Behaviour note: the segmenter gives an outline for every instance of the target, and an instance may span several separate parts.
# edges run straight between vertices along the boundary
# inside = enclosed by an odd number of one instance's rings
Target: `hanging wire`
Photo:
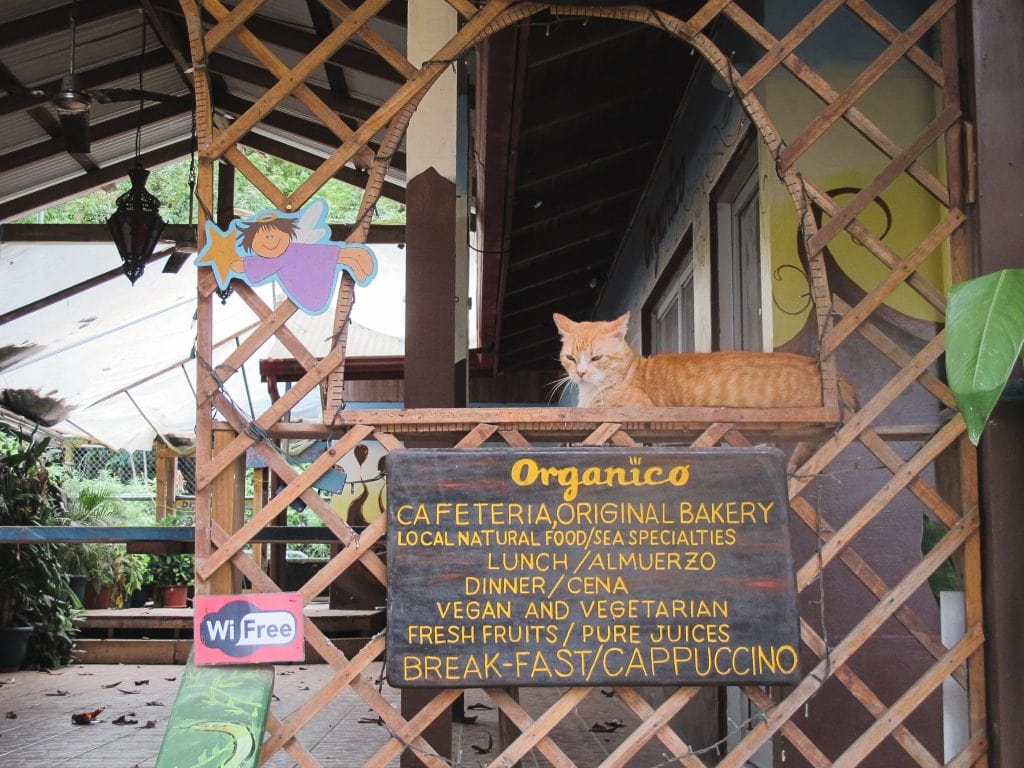
[[[139,106],[137,114],[137,123],[135,141],[135,157],[137,166],[141,155],[141,137],[143,125],[143,113],[144,103],[143,86],[145,59],[147,45],[146,22],[145,14],[140,9],[141,27],[141,45],[139,55],[138,80],[139,98]]]
[[[129,390],[124,393],[135,409],[144,420],[156,434],[159,439],[168,447],[172,447],[169,441],[160,431],[158,427],[154,424],[132,396]]]
[[[196,197],[197,175],[196,161],[197,145],[197,123],[196,110],[194,107],[191,114],[190,151],[190,162],[188,174],[189,202],[189,206],[187,223],[191,226],[193,225],[194,211],[194,205]]]

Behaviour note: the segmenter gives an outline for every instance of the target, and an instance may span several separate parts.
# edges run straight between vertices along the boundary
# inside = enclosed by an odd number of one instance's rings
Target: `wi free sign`
[[[269,593],[240,596],[197,596],[195,600],[195,662],[200,665],[264,663],[304,661],[302,597],[299,593]]]

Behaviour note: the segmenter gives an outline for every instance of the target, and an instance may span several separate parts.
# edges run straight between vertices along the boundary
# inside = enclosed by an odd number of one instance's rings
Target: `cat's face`
[[[575,322],[564,316],[556,313],[553,317],[562,341],[560,360],[570,380],[582,389],[603,389],[621,381],[633,359],[634,354],[624,339],[628,325],[628,313],[614,321],[604,322]]]

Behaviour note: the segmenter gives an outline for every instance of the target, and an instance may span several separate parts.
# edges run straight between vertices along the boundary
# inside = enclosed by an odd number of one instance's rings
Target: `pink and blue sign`
[[[194,651],[195,663],[201,665],[270,663],[304,661],[303,606],[302,596],[298,593],[268,593],[224,596],[196,596],[194,603]]]
[[[233,220],[224,231],[208,220],[205,230],[205,245],[197,255],[195,265],[212,267],[220,290],[226,290],[234,279],[252,286],[260,286],[273,282],[279,286],[293,303],[309,315],[322,314],[329,306],[338,274],[343,271],[348,272],[359,286],[366,286],[377,274],[377,260],[368,246],[330,240],[331,230],[327,222],[328,206],[325,200],[317,199],[294,214],[268,209],[245,218]]]

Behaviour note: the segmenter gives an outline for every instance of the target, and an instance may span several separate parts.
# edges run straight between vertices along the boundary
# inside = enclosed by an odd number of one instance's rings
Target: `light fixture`
[[[108,228],[123,262],[125,274],[133,285],[142,274],[146,264],[153,252],[165,225],[158,212],[161,203],[156,197],[145,189],[145,182],[150,172],[138,164],[129,173],[131,187],[127,192],[118,197],[115,211],[107,221]]]
[[[141,145],[142,113],[144,104],[143,77],[143,65],[146,48],[146,19],[142,16],[142,43],[140,53],[139,80],[140,99],[135,144],[135,165],[128,173],[132,185],[127,192],[118,197],[115,211],[106,222],[124,265],[124,272],[133,285],[140,277],[163,231],[165,224],[158,212],[161,203],[155,196],[146,190],[145,183],[149,173],[140,163]]]

